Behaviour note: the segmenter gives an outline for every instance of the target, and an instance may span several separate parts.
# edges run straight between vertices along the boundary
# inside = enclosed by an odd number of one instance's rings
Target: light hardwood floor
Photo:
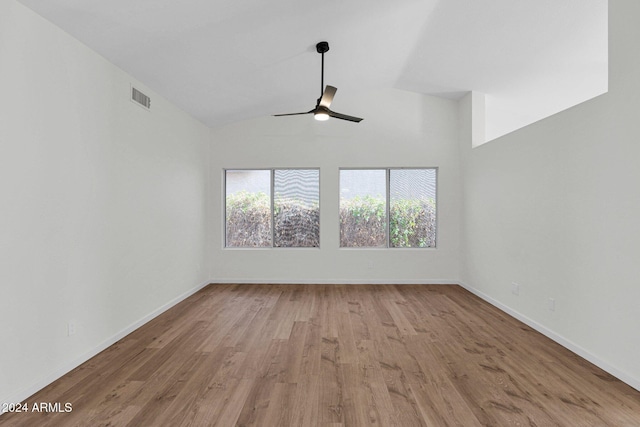
[[[345,426],[640,426],[640,393],[458,286],[370,285],[210,285],[128,336],[28,399],[26,403],[47,402],[72,403],[72,413],[14,413],[0,416],[1,426]]]

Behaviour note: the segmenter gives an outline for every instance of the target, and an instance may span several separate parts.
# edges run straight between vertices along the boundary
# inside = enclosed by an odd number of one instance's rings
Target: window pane
[[[386,247],[386,170],[340,170],[340,247]]]
[[[271,170],[226,170],[226,247],[271,247],[271,223],[270,180]]]
[[[292,170],[274,170],[274,247],[319,247],[319,170],[290,169]]]
[[[436,233],[436,169],[391,169],[390,174],[390,222],[389,226],[390,240],[390,247],[435,247]]]

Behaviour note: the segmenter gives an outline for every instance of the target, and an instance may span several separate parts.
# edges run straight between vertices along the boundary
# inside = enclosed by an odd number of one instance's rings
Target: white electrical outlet
[[[548,301],[548,310],[552,312],[556,311],[555,310],[555,299],[553,298],[549,298]]]
[[[71,336],[76,334],[77,329],[75,321],[69,321],[68,324],[68,336]]]
[[[520,291],[520,285],[514,282],[511,285],[512,294],[517,295],[519,295]]]

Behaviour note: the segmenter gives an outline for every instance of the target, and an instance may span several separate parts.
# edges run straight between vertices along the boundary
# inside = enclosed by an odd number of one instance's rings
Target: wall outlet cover
[[[71,336],[76,334],[77,330],[76,324],[74,321],[70,321],[68,324],[68,336]]]
[[[511,286],[512,294],[517,295],[519,295],[520,291],[520,285],[514,282]]]

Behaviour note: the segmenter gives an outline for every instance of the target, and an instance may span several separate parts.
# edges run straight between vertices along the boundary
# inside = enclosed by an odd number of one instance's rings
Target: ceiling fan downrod
[[[322,41],[316,44],[316,48],[317,52],[321,54],[321,95],[320,99],[321,98],[324,92],[324,53],[325,53],[330,50],[329,49],[329,45],[327,41]]]

